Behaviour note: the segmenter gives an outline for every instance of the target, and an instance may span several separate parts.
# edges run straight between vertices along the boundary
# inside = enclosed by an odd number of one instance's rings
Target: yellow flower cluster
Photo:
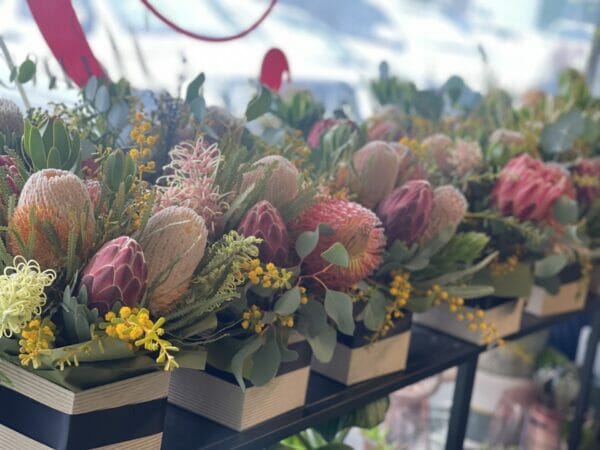
[[[250,309],[247,309],[243,312],[242,317],[241,327],[246,330],[251,329],[257,334],[261,334],[265,329],[266,325],[263,321],[265,311],[261,310],[257,305],[252,305]],[[283,316],[277,315],[277,320],[281,326],[292,328],[294,325],[294,320],[293,315],[289,315]]]
[[[156,169],[154,161],[148,161],[152,154],[152,147],[159,141],[159,134],[149,134],[152,126],[150,122],[145,119],[144,115],[140,112],[136,112],[133,116],[132,123],[132,129],[130,136],[136,146],[129,150],[129,155],[137,163],[139,179],[142,179],[143,173],[147,172],[151,172]]]
[[[579,175],[575,174],[572,176],[574,182],[576,186],[581,188],[594,187],[600,187],[600,181],[597,177],[589,175]]]
[[[299,289],[301,294],[300,303],[303,304],[307,304],[309,299],[308,297],[306,288],[302,286],[300,286]]]
[[[455,296],[450,296],[448,292],[443,290],[439,285],[435,284],[426,293],[427,296],[433,299],[432,304],[436,306],[442,303],[446,304],[451,312],[455,314],[458,321],[468,321],[468,329],[472,332],[481,332],[484,344],[489,345],[495,343],[500,346],[504,345],[504,341],[500,337],[494,324],[484,320],[485,318],[485,311],[478,307],[474,309],[466,307],[464,298]]]
[[[278,268],[272,263],[268,263],[263,267],[258,259],[254,259],[249,262],[243,263],[242,267],[251,283],[255,285],[260,285],[265,288],[282,289],[291,289],[291,279],[294,274],[290,271],[282,268]]]
[[[399,143],[409,148],[414,155],[422,159],[425,155],[425,147],[416,139],[412,139],[407,136],[403,136],[400,140]]]
[[[498,276],[504,275],[513,272],[516,268],[519,262],[518,255],[512,255],[505,260],[507,261],[502,262],[496,261],[492,262],[490,266],[493,275]]]
[[[31,363],[35,370],[41,366],[40,353],[45,350],[52,348],[55,341],[55,326],[48,318],[41,321],[38,319],[34,319],[25,327],[21,333],[21,338],[19,341],[19,360],[23,366],[27,366]]]
[[[374,339],[382,337],[386,335],[394,325],[393,320],[398,319],[404,316],[402,310],[406,305],[409,299],[413,289],[409,279],[411,275],[407,272],[393,272],[391,281],[388,290],[393,299],[393,303],[388,305],[385,320],[381,327],[375,334]]]
[[[151,201],[152,192],[145,187],[146,182],[142,182],[134,186],[133,195],[133,201],[127,207],[126,212],[132,219],[132,224],[133,230],[137,230],[141,227],[142,217],[147,207],[152,207]]]
[[[159,318],[155,323],[150,318],[149,311],[144,308],[139,309],[125,306],[120,308],[118,315],[111,311],[105,315],[106,324],[102,324],[100,328],[104,328],[107,335],[130,344],[132,348],[141,347],[150,352],[159,352],[156,362],[165,366],[165,370],[171,370],[179,366],[174,357],[168,352],[176,352],[180,350],[174,346],[170,342],[161,338],[166,331],[162,327],[165,321],[164,317]]]

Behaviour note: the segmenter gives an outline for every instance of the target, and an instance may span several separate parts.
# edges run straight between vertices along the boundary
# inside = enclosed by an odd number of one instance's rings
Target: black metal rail
[[[214,422],[170,405],[167,411],[163,441],[163,450],[224,449],[261,449],[272,445],[284,438],[326,420],[331,419],[401,388],[412,384],[455,366],[459,366],[448,434],[447,449],[461,449],[467,423],[474,376],[478,357],[486,348],[472,345],[427,328],[414,325],[407,366],[407,370],[370,380],[353,386],[347,387],[315,373],[311,373],[306,404],[302,407],[277,417],[267,422],[242,432],[235,432]],[[587,355],[582,370],[582,387],[568,446],[574,450],[580,438],[580,432],[592,378],[592,371],[596,347],[600,338],[600,299],[593,298],[589,302],[585,311],[554,316],[547,318],[537,318],[526,314],[523,319],[521,330],[508,339],[515,339],[569,319],[579,314],[591,314],[595,328],[590,336]]]

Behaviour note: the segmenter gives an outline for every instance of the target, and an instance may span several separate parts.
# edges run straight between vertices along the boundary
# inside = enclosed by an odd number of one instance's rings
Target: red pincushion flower
[[[557,165],[534,159],[526,153],[509,161],[501,172],[492,192],[492,204],[505,215],[513,216],[523,221],[545,222],[550,223],[554,222],[552,207],[561,196],[575,197],[574,189],[567,172]]]
[[[332,266],[318,276],[331,289],[346,289],[362,279],[368,276],[380,265],[385,244],[385,236],[379,219],[372,211],[356,203],[344,200],[332,199],[323,199],[304,212],[291,224],[290,229],[299,232],[315,230],[319,224],[325,224],[332,228],[334,233],[330,235],[321,234],[317,248],[303,262],[303,273],[310,274],[315,274],[326,268],[330,264],[319,255],[337,242],[341,243],[348,252],[350,261],[347,268],[336,266]]]

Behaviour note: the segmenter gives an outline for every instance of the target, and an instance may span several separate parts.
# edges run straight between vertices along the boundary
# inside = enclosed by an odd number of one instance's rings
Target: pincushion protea
[[[278,210],[266,200],[262,200],[248,210],[238,226],[238,232],[245,237],[249,237],[253,236],[264,240],[259,246],[260,256],[260,260],[266,263],[271,262],[280,267],[285,266],[288,258],[288,235],[286,226]]]
[[[412,180],[394,190],[382,201],[377,210],[377,213],[383,224],[388,241],[391,246],[397,240],[402,240],[408,247],[419,239],[428,225],[432,209],[432,190],[428,181],[422,180]]]
[[[252,169],[243,175],[242,184],[240,192],[246,191],[253,184],[260,182],[268,168],[271,168],[266,182],[266,186],[261,200],[268,200],[275,208],[280,208],[295,198],[298,192],[299,173],[296,167],[287,159],[279,155],[271,155],[262,158],[255,162]]]
[[[380,221],[372,211],[354,202],[334,199],[323,199],[305,211],[290,225],[290,229],[296,232],[313,231],[321,224],[327,225],[333,229],[333,234],[329,235],[322,233],[316,248],[303,262],[303,273],[310,274],[316,274],[323,270],[317,277],[330,289],[346,289],[362,279],[368,276],[380,265],[385,244],[385,238]],[[341,243],[349,253],[349,266],[345,268],[337,266],[332,266],[319,255],[337,242]]]
[[[436,188],[433,192],[433,204],[431,214],[428,225],[419,240],[420,243],[425,243],[429,241],[447,227],[451,226],[456,228],[464,218],[468,207],[468,202],[462,193],[457,189],[450,185],[446,185]]]
[[[177,302],[187,290],[194,272],[204,253],[207,240],[207,231],[204,220],[188,207],[171,206],[162,210],[150,217],[139,242],[142,246],[148,269],[148,303],[153,313],[158,316],[166,314],[174,308]]]
[[[9,236],[9,246],[12,254],[21,254],[21,249],[14,233],[18,233],[22,242],[27,242],[32,233],[35,233],[35,244],[32,257],[38,261],[43,268],[59,268],[62,263],[61,259],[66,255],[69,236],[75,231],[75,236],[80,236],[79,256],[85,258],[93,241],[95,225],[92,203],[83,181],[70,172],[58,169],[44,169],[33,174],[24,185],[19,198],[16,210],[10,220],[9,226],[13,231]],[[53,226],[56,244],[50,242],[46,222]]]
[[[173,148],[169,153],[171,161],[163,170],[167,174],[158,179],[156,212],[171,206],[184,206],[193,210],[205,220],[207,227],[211,229],[218,218],[222,215],[224,206],[214,180],[220,159],[220,152],[216,144],[207,146],[201,137],[196,143],[188,142],[182,142]]]
[[[546,163],[533,158],[526,153],[510,160],[500,173],[492,192],[492,203],[502,214],[515,217],[522,221],[527,221],[553,223],[554,219],[552,208],[560,196],[575,197],[573,186],[566,170],[556,164]]]
[[[391,192],[394,187],[398,173],[399,163],[396,153],[392,147],[383,141],[374,141],[368,143],[356,152],[353,157],[353,170],[350,183],[351,191],[357,195],[357,201],[368,208],[374,208],[387,195]]]
[[[99,314],[104,314],[110,310],[114,303],[119,302],[126,306],[135,306],[142,298],[146,285],[148,272],[142,248],[135,240],[127,236],[122,236],[105,243],[96,253],[88,263],[83,271],[81,283],[87,289],[88,304],[89,308],[98,308]]]

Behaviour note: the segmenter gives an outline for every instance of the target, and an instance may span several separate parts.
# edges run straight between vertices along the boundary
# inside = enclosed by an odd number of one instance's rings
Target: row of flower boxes
[[[350,385],[405,369],[409,350],[412,316],[408,313],[385,338],[373,343],[363,337],[366,330],[358,328],[353,338],[338,333],[338,340],[333,359],[327,365],[312,359],[310,347],[304,340],[291,345],[300,355],[296,361],[282,365],[276,377],[265,386],[247,385],[243,391],[231,374],[209,367],[204,371],[184,369],[168,372],[156,372],[77,392],[73,392],[16,365],[0,360],[0,371],[10,379],[10,384],[0,386],[0,448],[55,449],[103,448],[138,449],[160,448],[165,408],[169,402],[238,431],[244,430],[304,404],[311,369],[343,384]],[[557,294],[552,295],[535,285],[528,299],[492,299],[477,303],[477,307],[486,310],[486,317],[494,323],[502,338],[518,331],[524,311],[540,317],[582,310],[585,306],[590,278],[583,277],[578,279],[566,279]],[[480,334],[471,332],[445,309],[436,308],[413,317],[416,322],[473,343],[480,344]],[[591,287],[597,289],[596,282]]]

